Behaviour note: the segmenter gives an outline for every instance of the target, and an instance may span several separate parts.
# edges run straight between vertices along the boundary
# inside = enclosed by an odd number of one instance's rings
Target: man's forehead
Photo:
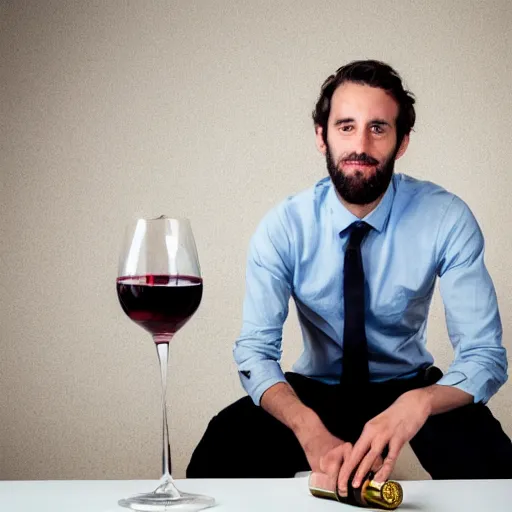
[[[398,104],[394,98],[383,89],[362,84],[350,82],[345,82],[338,87],[332,96],[330,118],[347,117],[369,117],[381,118],[391,121],[395,121],[398,114]]]

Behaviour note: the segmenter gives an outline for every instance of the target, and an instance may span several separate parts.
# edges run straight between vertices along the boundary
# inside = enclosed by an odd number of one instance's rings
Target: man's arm
[[[302,403],[288,383],[277,383],[262,394],[261,406],[267,411],[292,430],[304,450],[312,471],[318,471],[337,476],[341,464],[349,457],[352,447],[351,443],[347,443],[332,435],[326,428],[316,413]]]
[[[378,482],[385,482],[390,476],[400,452],[406,443],[412,439],[425,423],[429,416],[443,413],[473,403],[473,396],[454,387],[434,384],[428,387],[412,390],[403,394],[387,409],[366,424],[360,437],[354,446],[349,459],[342,467],[338,476],[338,488],[341,495],[347,495],[348,479],[357,466],[357,470],[351,485],[358,488],[363,479],[370,469],[375,466],[375,461],[387,446],[389,451],[382,465],[375,475],[374,480]]]
[[[453,386],[473,396],[475,402],[487,402],[507,380],[507,358],[506,351],[502,344],[502,328],[494,286],[484,263],[484,240],[480,229],[471,211],[463,201],[454,196],[438,235],[437,250],[439,264],[437,270],[440,281],[440,290],[445,309],[446,323],[451,343],[454,349],[455,357],[446,374],[438,381],[438,385]]]
[[[279,382],[286,382],[280,363],[283,326],[288,314],[288,305],[291,294],[293,278],[293,256],[288,231],[283,224],[282,215],[278,207],[265,216],[259,225],[250,242],[246,271],[246,290],[243,308],[243,323],[241,333],[234,346],[233,353],[242,385],[256,405],[260,405],[261,396],[270,387]]]
[[[331,474],[337,475],[341,463],[348,454],[352,446],[331,435],[315,412],[302,403],[286,380],[280,366],[282,335],[282,328],[288,313],[288,304],[293,284],[293,244],[289,241],[290,230],[286,225],[285,214],[278,207],[263,219],[251,241],[248,255],[242,332],[234,347],[234,355],[242,384],[256,405],[260,405],[268,412],[292,430],[303,449],[312,468]]]
[[[377,482],[389,478],[402,447],[419,431],[430,415],[443,413],[474,402],[487,401],[506,380],[507,363],[506,352],[502,344],[502,331],[494,287],[484,264],[484,241],[477,222],[468,207],[459,198],[454,197],[439,229],[436,251],[438,265],[437,272],[440,278],[440,289],[445,309],[448,332],[455,352],[455,357],[447,372],[435,385],[405,393],[389,408],[366,424],[361,436],[355,445],[349,460],[340,470],[338,484],[340,491],[346,492],[348,480],[354,469],[358,468],[352,485],[358,486],[376,456],[385,446],[389,446],[389,453],[382,468],[376,475]]]
[[[475,400],[473,396],[455,387],[435,384],[433,385],[419,389],[410,391],[411,394],[421,396],[419,400],[421,402],[426,401],[428,413],[428,416],[441,414],[472,403]]]

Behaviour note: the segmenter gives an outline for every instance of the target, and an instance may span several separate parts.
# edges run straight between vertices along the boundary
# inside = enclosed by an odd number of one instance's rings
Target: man
[[[495,292],[483,260],[484,244],[477,222],[463,201],[436,185],[393,173],[395,160],[404,155],[415,120],[414,97],[404,89],[399,75],[388,65],[375,61],[356,61],[341,68],[324,83],[313,115],[318,149],[325,155],[330,178],[278,205],[263,219],[252,239],[248,259],[242,332],[233,349],[242,384],[249,395],[228,407],[211,421],[187,468],[187,477],[292,477],[297,471],[312,470],[338,476],[338,493],[346,495],[349,482],[356,487],[371,468],[377,481],[388,479],[403,445],[409,441],[421,464],[433,478],[512,478],[512,443],[485,404],[506,380],[507,362]],[[433,358],[425,348],[428,311],[437,277],[445,306],[448,331],[456,355],[445,376],[433,365]],[[290,295],[295,302],[303,336],[304,351],[291,372],[284,375],[279,364],[283,323],[287,316]]]

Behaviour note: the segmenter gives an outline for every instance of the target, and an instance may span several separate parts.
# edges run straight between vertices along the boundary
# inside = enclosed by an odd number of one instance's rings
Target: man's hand
[[[303,448],[311,468],[313,472],[332,476],[336,482],[341,467],[349,461],[353,449],[353,445],[334,436],[329,432],[321,422],[310,424],[308,429],[297,432],[297,437]],[[382,459],[379,455],[370,468],[375,471],[379,469],[383,463]]]
[[[352,445],[338,438],[330,433],[325,427],[321,421],[314,421],[295,433],[305,453],[312,471],[337,476],[340,468],[344,461],[347,461],[352,449]]]
[[[272,386],[262,394],[261,406],[293,431],[304,451],[312,471],[332,475],[336,481],[341,467],[348,461],[353,449],[352,445],[338,438],[330,433],[316,413],[301,402],[289,384],[280,382]],[[371,469],[376,470],[382,465],[382,457],[377,457]]]
[[[336,478],[342,462],[347,460],[352,448],[350,444],[332,435],[327,429],[316,413],[302,403],[288,383],[278,383],[271,387],[262,395],[261,406],[268,412],[291,429],[297,438],[305,453],[312,470],[333,474]]]
[[[352,483],[353,487],[359,487],[363,479],[370,469],[375,468],[384,449],[389,446],[389,453],[373,479],[378,482],[383,482],[388,479],[394,467],[399,454],[404,445],[413,438],[425,423],[431,413],[431,402],[428,392],[423,389],[416,389],[403,394],[387,409],[366,424],[360,437],[354,446],[347,461],[341,467],[338,477],[338,492],[343,496],[347,495],[348,480],[356,467],[358,468]]]

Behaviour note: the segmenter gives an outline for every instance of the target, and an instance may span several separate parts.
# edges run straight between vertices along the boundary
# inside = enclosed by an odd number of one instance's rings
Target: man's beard
[[[394,171],[395,159],[397,153],[397,149],[379,166],[379,161],[370,156],[365,153],[359,154],[354,153],[341,157],[336,164],[333,159],[329,146],[327,144],[326,157],[327,168],[333,184],[340,197],[350,204],[365,205],[371,203],[379,198],[387,189],[391,180]],[[375,172],[366,179],[362,171],[356,170],[352,175],[348,176],[342,171],[342,164],[347,161],[358,162],[365,163],[376,166]]]

